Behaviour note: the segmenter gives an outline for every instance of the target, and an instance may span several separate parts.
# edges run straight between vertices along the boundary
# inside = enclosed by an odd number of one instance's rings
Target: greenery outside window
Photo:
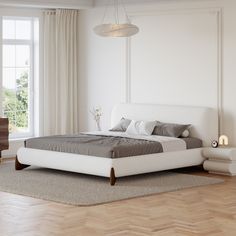
[[[2,105],[2,115],[9,118],[10,130],[10,137],[13,138],[27,137],[33,135],[33,119],[34,121],[33,113],[33,98],[34,54],[34,22],[33,18],[15,17],[3,17],[2,20]]]

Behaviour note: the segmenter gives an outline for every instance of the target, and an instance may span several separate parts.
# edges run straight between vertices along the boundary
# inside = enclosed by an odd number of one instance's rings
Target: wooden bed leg
[[[30,166],[30,165],[21,164],[18,160],[17,156],[16,155],[15,164],[15,170],[21,170]]]
[[[110,171],[110,185],[113,186],[114,186],[116,181],[115,172],[114,168],[112,167]]]

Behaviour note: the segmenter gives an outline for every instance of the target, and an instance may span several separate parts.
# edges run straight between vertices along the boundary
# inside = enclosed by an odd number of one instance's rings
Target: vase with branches
[[[100,107],[95,107],[97,108],[92,108],[94,109],[90,110],[91,115],[92,113],[93,119],[94,119],[96,123],[96,127],[98,131],[101,131],[100,120],[100,119],[102,115],[102,111]]]

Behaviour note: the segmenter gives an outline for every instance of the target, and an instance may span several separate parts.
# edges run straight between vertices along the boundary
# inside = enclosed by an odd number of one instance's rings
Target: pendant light
[[[107,13],[109,6],[109,4],[107,4],[101,24],[94,27],[94,32],[98,35],[104,37],[129,37],[134,35],[139,32],[139,28],[136,25],[132,24],[129,18],[124,4],[122,0],[122,4],[121,2],[122,7],[119,7],[119,0],[110,0],[108,1],[113,1],[114,9],[114,23],[104,23]],[[122,23],[120,23],[119,16],[119,9],[122,8],[125,16],[126,18],[126,22]]]

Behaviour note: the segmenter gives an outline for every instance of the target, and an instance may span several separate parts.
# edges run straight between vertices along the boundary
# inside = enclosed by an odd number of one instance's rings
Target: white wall
[[[79,63],[80,71],[80,89],[79,93],[80,111],[80,130],[84,132],[87,128],[94,129],[95,127],[93,120],[89,119],[90,115],[89,110],[97,106],[101,106],[103,111],[102,126],[105,127],[109,122],[109,115],[114,103],[124,102],[125,92],[123,89],[125,85],[125,60],[126,56],[125,51],[125,39],[113,40],[101,38],[93,34],[92,29],[98,21],[101,12],[93,11],[82,11],[80,19],[80,65]],[[95,13],[97,17],[93,17]]]
[[[217,107],[217,58],[218,53],[217,20],[218,17],[217,12],[212,12],[212,10],[204,10],[195,9],[190,11],[174,10],[162,12],[146,13],[132,17],[134,23],[140,27],[140,33],[133,37],[130,42],[130,88],[128,101],[135,103],[152,103],[189,105]],[[209,96],[207,100],[204,97]]]
[[[94,130],[94,123],[88,110],[95,106],[99,105],[103,108],[102,128],[107,129],[109,125],[110,114],[113,104],[126,101],[171,104],[203,105],[217,108],[217,91],[218,79],[222,78],[222,102],[224,111],[223,130],[229,137],[232,144],[236,145],[236,136],[235,132],[236,120],[235,98],[236,82],[236,29],[235,25],[236,19],[236,1],[230,0],[207,1],[171,1],[167,4],[163,1],[155,3],[129,5],[128,10],[134,23],[140,26],[141,33],[133,37],[127,52],[126,39],[119,39],[101,38],[93,34],[92,29],[96,24],[100,23],[104,8],[99,8],[81,11],[80,22],[80,92],[80,130]],[[222,39],[222,51],[219,45]]]

